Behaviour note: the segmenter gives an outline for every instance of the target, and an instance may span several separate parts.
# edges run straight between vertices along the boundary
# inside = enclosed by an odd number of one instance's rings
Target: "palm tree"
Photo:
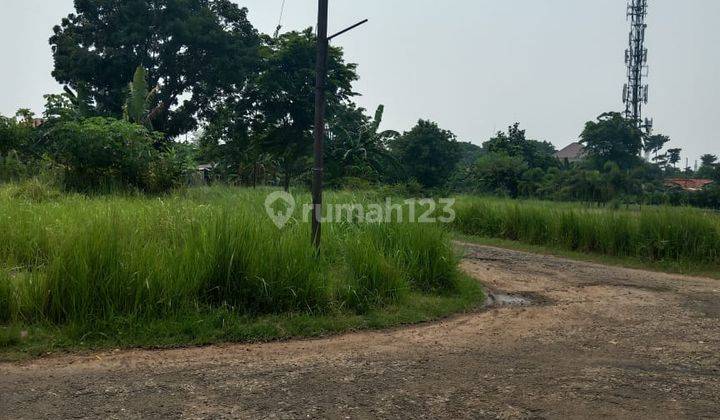
[[[663,149],[663,148],[671,139],[667,136],[658,134],[646,137],[644,143],[643,147],[646,154],[646,159],[651,153],[656,157],[658,156],[658,152]]]
[[[700,157],[703,166],[707,166],[710,167],[715,165],[718,160],[718,156],[711,154],[705,154]]]
[[[680,162],[682,149],[678,148],[673,148],[675,149],[668,149],[669,163],[675,168],[677,167],[677,163]]]

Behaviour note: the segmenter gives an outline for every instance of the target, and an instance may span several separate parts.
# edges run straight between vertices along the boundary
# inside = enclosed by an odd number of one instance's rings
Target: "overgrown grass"
[[[358,328],[420,321],[469,308],[482,301],[480,287],[461,277],[448,233],[440,227],[405,223],[371,225],[351,223],[326,224],[321,254],[309,246],[309,226],[302,221],[301,207],[310,197],[300,194],[294,220],[282,230],[274,226],[265,213],[264,200],[268,192],[227,188],[205,188],[160,198],[110,196],[90,198],[79,195],[16,194],[17,187],[11,185],[0,193],[0,315],[0,347],[43,349],[84,345],[131,345],[166,346],[242,340],[260,340],[320,334]],[[368,197],[340,193],[327,196],[328,202],[359,202]],[[21,331],[28,331],[28,338],[17,339]]]
[[[456,207],[457,218],[453,225],[456,230],[464,234],[482,237],[503,239],[562,250],[624,258],[629,257],[652,263],[677,265],[689,267],[695,265],[720,269],[720,216],[711,212],[688,208],[647,207],[638,210],[615,210],[554,203],[461,197]]]

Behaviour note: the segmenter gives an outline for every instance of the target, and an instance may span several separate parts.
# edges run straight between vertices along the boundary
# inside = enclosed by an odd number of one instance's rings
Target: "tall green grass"
[[[720,216],[714,213],[688,208],[647,207],[637,210],[617,210],[586,207],[576,205],[462,197],[456,206],[457,216],[453,227],[461,233],[484,237],[505,239],[566,250],[600,254],[618,257],[632,257],[652,262],[670,262],[685,265],[700,264],[714,266],[720,266]]]
[[[140,323],[220,311],[243,317],[293,313],[298,314],[362,313],[402,302],[414,294],[446,294],[458,290],[458,263],[447,232],[440,227],[405,223],[374,225],[347,223],[326,225],[323,248],[319,256],[310,245],[310,227],[301,221],[301,208],[310,196],[298,195],[299,205],[293,221],[281,231],[270,222],[263,205],[267,192],[224,188],[204,188],[162,198],[65,196],[42,200],[22,199],[0,192],[0,298],[0,323],[72,325],[82,332],[121,318]],[[365,197],[331,193],[328,202],[351,202]]]

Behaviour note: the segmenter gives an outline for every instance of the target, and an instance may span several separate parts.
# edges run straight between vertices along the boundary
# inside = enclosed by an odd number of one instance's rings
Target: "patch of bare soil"
[[[482,313],[460,316],[444,322],[385,332],[359,333],[313,341],[227,346],[167,351],[131,351],[82,356],[66,356],[0,366],[0,418],[145,418],[168,417],[205,418],[392,417],[549,418],[610,416],[636,418],[720,417],[720,281],[614,268],[468,244],[464,268],[494,291],[533,300],[530,306],[498,305]]]

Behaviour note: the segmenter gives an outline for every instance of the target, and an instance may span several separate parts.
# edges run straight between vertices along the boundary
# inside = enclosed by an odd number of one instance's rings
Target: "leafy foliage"
[[[526,139],[525,130],[519,129],[519,122],[508,128],[508,133],[498,132],[496,136],[482,145],[487,152],[502,154],[512,157],[519,157],[528,166],[534,168],[539,168],[545,170],[553,166],[557,166],[558,162],[554,155],[556,151],[555,147],[551,143]]]
[[[460,148],[455,136],[452,132],[440,128],[435,122],[420,120],[415,127],[391,142],[391,150],[403,166],[407,178],[416,180],[426,188],[434,188],[444,186],[455,169],[461,157]]]
[[[5,156],[12,151],[20,153],[27,153],[31,151],[35,138],[32,125],[32,115],[26,115],[22,117],[23,113],[19,112],[15,118],[9,118],[0,116],[0,156]]]
[[[256,98],[259,118],[258,125],[263,149],[277,155],[284,176],[283,186],[288,190],[291,178],[309,168],[307,160],[312,152],[314,116],[316,43],[311,28],[301,32],[288,32],[269,42],[263,52],[264,63],[263,69],[254,82],[252,96]],[[326,85],[328,117],[332,118],[333,110],[356,95],[352,89],[352,83],[358,79],[355,64],[345,63],[341,48],[331,47],[328,54],[328,75]]]
[[[201,141],[201,146],[205,160],[216,162],[238,174],[246,171],[242,168],[251,168],[254,174],[260,169],[255,163],[260,159],[264,159],[270,154],[281,169],[285,189],[289,188],[292,179],[308,170],[313,141],[312,132],[314,120],[315,70],[316,51],[314,33],[309,29],[302,32],[288,32],[276,38],[263,37],[263,44],[259,51],[262,58],[258,72],[252,76],[244,89],[232,91],[208,115],[209,122]],[[328,119],[332,120],[336,111],[342,109],[355,94],[352,89],[352,83],[358,78],[355,64],[345,63],[341,49],[333,47],[329,49],[327,92],[328,104]]]
[[[643,146],[641,132],[632,121],[625,118],[620,113],[610,112],[600,115],[597,121],[591,121],[587,123],[584,130],[580,136],[581,142],[585,147],[591,159],[597,167],[601,167],[608,161],[614,162],[623,169],[628,169],[637,165],[639,161],[639,156]]]
[[[129,187],[149,192],[161,192],[178,186],[194,165],[192,157],[186,146],[177,145],[160,152],[153,145],[161,138],[160,134],[151,132],[142,126],[121,120],[102,117],[93,118],[63,123],[53,133],[55,149],[55,160],[65,168],[65,181],[67,187],[84,191],[121,189]]]
[[[129,86],[129,90],[124,108],[124,115],[127,120],[135,124],[142,125],[149,129],[152,129],[152,121],[162,109],[162,105],[152,109],[150,108],[154,102],[158,87],[149,90],[147,80],[147,71],[140,65],[136,70],[132,82]]]
[[[163,82],[152,105],[162,107],[155,121],[155,128],[172,137],[189,131],[197,125],[197,116],[209,110],[213,102],[232,86],[242,86],[257,69],[259,60],[258,54],[259,36],[247,19],[247,9],[241,8],[229,0],[83,0],[75,2],[76,12],[67,16],[54,30],[54,34],[50,39],[55,65],[53,76],[61,83],[70,85],[74,89],[85,87],[100,114],[121,118],[125,104],[127,84],[138,66],[147,69],[149,86],[157,86]]]
[[[326,160],[328,167],[326,178],[331,185],[341,186],[349,179],[363,179],[369,182],[378,182],[390,179],[398,174],[399,163],[389,151],[388,146],[392,140],[398,137],[399,133],[393,130],[380,131],[385,106],[381,105],[377,108],[373,119],[369,119],[364,113],[362,108],[358,108],[354,106],[340,106],[329,123],[329,131],[326,146]]]
[[[141,126],[115,119],[98,117],[85,120],[68,122],[62,125],[55,134],[57,151],[56,153],[57,161],[67,169],[67,182],[73,187],[84,189],[127,185],[141,189],[147,186],[150,163],[154,152],[153,145],[157,137]]]
[[[522,177],[528,166],[520,156],[511,156],[505,152],[491,152],[479,158],[472,170],[473,177],[481,190],[512,197],[518,197]]]

